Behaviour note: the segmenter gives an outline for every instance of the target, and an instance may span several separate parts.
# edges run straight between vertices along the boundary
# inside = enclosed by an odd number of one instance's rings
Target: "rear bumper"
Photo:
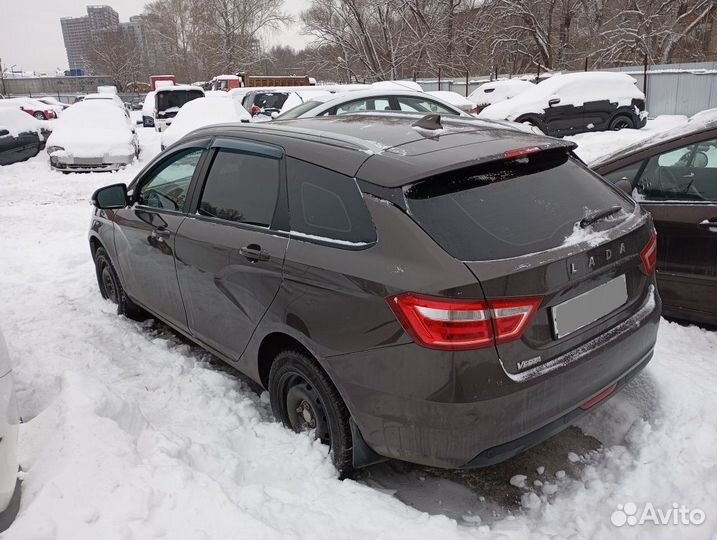
[[[632,315],[609,331],[587,342],[567,355],[539,367],[540,371],[515,377],[503,370],[496,355],[489,360],[485,351],[437,351],[409,344],[328,358],[325,366],[342,396],[368,447],[381,456],[437,467],[454,468],[487,466],[507,459],[559,432],[584,413],[580,406],[611,385],[623,386],[650,361],[655,343],[661,308],[658,292],[653,288],[644,303]]]

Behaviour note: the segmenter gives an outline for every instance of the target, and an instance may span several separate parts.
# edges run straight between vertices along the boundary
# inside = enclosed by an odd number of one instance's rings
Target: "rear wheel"
[[[287,350],[278,354],[272,365],[269,376],[269,390],[272,409],[275,415],[287,427],[297,432],[312,432],[316,438],[329,447],[333,463],[343,478],[349,475],[352,469],[352,442],[348,411],[336,389],[325,373],[312,358],[302,352],[294,350]]]
[[[98,247],[94,254],[94,259],[98,283],[102,297],[117,305],[117,313],[134,320],[144,320],[148,318],[148,314],[141,308],[132,302],[127,296],[123,289],[119,279],[106,251],[103,247]]]
[[[633,120],[629,116],[623,115],[618,115],[611,120],[609,127],[610,130],[618,131],[624,129],[633,129],[635,126]]]
[[[41,120],[45,120],[45,116],[43,112],[39,111],[36,111],[33,115],[36,119]]]

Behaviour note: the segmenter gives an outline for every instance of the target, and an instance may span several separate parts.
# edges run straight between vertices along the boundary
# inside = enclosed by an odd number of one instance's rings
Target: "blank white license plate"
[[[584,327],[617,309],[627,302],[626,276],[622,275],[608,282],[567,301],[550,308],[555,333],[558,338],[564,337]]]

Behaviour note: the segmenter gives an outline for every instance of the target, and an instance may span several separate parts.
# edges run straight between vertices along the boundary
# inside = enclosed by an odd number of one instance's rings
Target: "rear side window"
[[[288,187],[291,231],[299,236],[308,236],[360,245],[371,243],[376,240],[376,233],[369,213],[366,207],[361,193],[354,179],[324,168],[295,159],[288,158]]]
[[[279,190],[279,160],[253,155],[245,154],[229,149],[220,149],[215,156],[204,187],[197,212],[202,215],[236,222],[268,227],[271,223],[275,209]]]
[[[619,206],[629,213],[635,207],[593,174],[560,151],[542,154],[526,159],[482,165],[439,175],[410,186],[405,193],[410,214],[434,240],[453,256],[464,261],[480,261],[509,258],[559,247],[572,234],[576,223],[592,211]],[[625,214],[617,214],[613,219],[625,219]],[[608,226],[602,223],[595,226]]]

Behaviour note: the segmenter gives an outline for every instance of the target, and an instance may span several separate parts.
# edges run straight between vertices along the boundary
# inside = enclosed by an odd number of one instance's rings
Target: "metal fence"
[[[680,114],[689,116],[703,110],[717,107],[717,61],[656,65],[648,66],[646,94],[647,108],[651,117],[666,114]],[[466,78],[446,78],[441,80],[435,79],[417,80],[425,91],[450,90],[466,96]],[[635,78],[640,89],[645,89],[644,78],[644,66],[630,66],[626,67],[599,70],[625,72]],[[468,79],[468,94],[490,80],[489,76],[473,76]],[[526,76],[534,78],[535,74]]]

